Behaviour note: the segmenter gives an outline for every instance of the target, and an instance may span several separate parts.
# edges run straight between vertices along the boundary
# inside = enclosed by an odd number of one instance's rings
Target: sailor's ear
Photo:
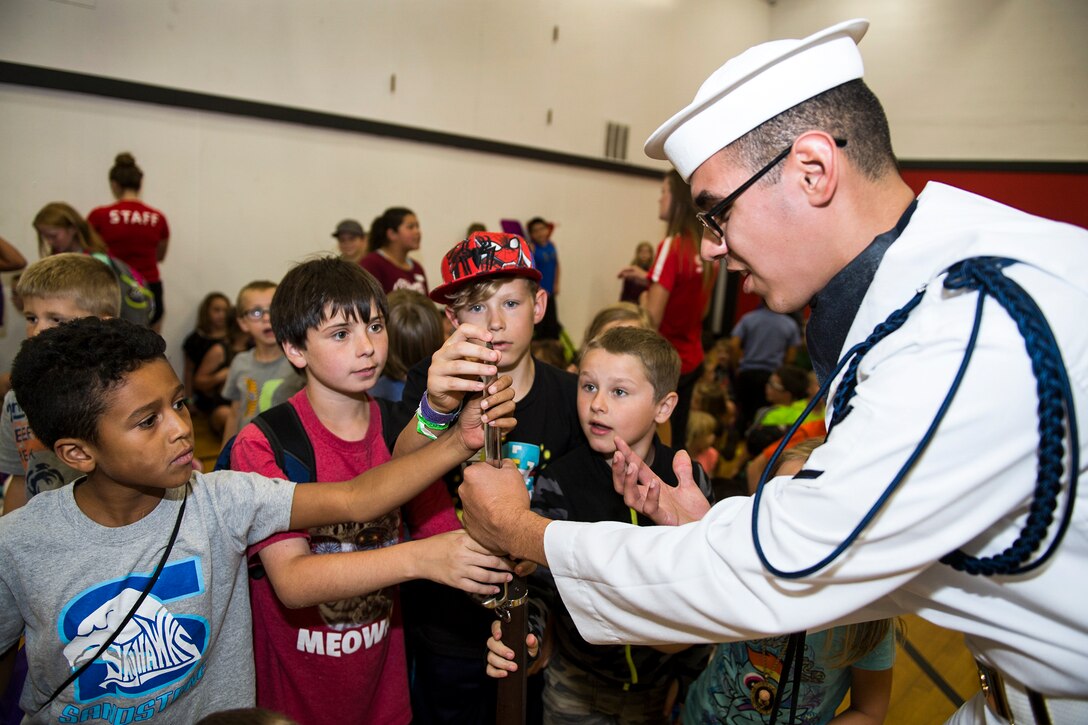
[[[825,132],[819,131],[807,131],[795,140],[792,152],[786,161],[786,173],[799,187],[811,206],[826,206],[834,196],[844,158],[834,138]]]

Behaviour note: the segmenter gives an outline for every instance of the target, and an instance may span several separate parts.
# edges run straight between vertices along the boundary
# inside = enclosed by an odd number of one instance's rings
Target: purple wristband
[[[425,420],[438,426],[447,426],[456,420],[459,416],[460,408],[448,413],[439,413],[429,406],[426,390],[421,399],[419,406],[420,413]]]

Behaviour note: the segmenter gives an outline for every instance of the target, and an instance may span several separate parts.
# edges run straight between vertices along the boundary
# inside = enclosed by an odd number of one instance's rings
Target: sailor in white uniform
[[[1088,509],[1075,481],[1088,459],[1088,437],[1076,424],[1088,418],[1088,231],[1038,218],[947,186],[931,183],[916,199],[896,170],[884,112],[863,82],[858,44],[869,23],[855,19],[801,39],[764,43],[729,61],[706,81],[692,102],[651,135],[645,150],[653,158],[667,158],[690,183],[705,224],[702,254],[745,274],[744,286],[782,313],[814,304],[808,334],[815,367],[828,385],[829,438],[796,477],[771,480],[755,498],[728,498],[706,512],[687,505],[681,489],[665,490],[633,459],[617,454],[613,470],[630,503],[656,509],[657,520],[684,525],[637,528],[615,523],[550,522],[531,513],[516,469],[473,466],[461,489],[468,531],[487,546],[550,566],[566,605],[589,642],[649,644],[743,640],[911,612],[962,633],[985,673],[986,689],[956,713],[957,722],[1088,723]]]

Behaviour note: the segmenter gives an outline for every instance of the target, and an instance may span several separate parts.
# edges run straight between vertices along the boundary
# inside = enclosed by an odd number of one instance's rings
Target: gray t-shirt
[[[239,431],[259,413],[287,400],[304,387],[305,377],[297,373],[285,356],[266,362],[256,361],[252,349],[240,353],[233,358],[222,393],[227,400],[239,402]]]
[[[28,500],[41,491],[57,489],[83,474],[64,463],[34,435],[13,391],[8,391],[3,400],[3,408],[0,414],[0,473],[26,477],[26,496]]]
[[[25,632],[29,670],[20,703],[31,723],[84,721],[190,723],[216,710],[254,706],[255,690],[250,611],[245,553],[247,546],[288,528],[295,484],[246,473],[224,471],[192,476],[181,528],[168,562],[149,596],[109,649],[41,713],[33,714],[85,659],[93,656],[134,604],[160,560],[174,526],[185,488],[168,490],[164,499],[151,513],[133,524],[115,528],[100,526],[81,512],[74,499],[75,485],[41,494],[5,518],[0,529],[0,648],[10,647]]]
[[[787,315],[774,312],[762,305],[742,317],[732,331],[732,335],[740,340],[743,351],[743,356],[738,367],[739,371],[756,370],[773,371],[783,364],[787,350],[801,343],[800,333],[797,323]]]

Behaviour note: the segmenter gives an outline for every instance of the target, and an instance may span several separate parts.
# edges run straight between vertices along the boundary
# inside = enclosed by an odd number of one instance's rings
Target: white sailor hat
[[[690,104],[667,121],[650,136],[645,145],[645,153],[652,158],[669,160],[686,181],[701,164],[717,152],[759,125],[788,109],[825,91],[863,76],[863,63],[857,44],[868,30],[869,22],[864,19],[855,19],[834,25],[801,40],[791,39],[772,41],[755,46],[728,61],[705,81]]]

